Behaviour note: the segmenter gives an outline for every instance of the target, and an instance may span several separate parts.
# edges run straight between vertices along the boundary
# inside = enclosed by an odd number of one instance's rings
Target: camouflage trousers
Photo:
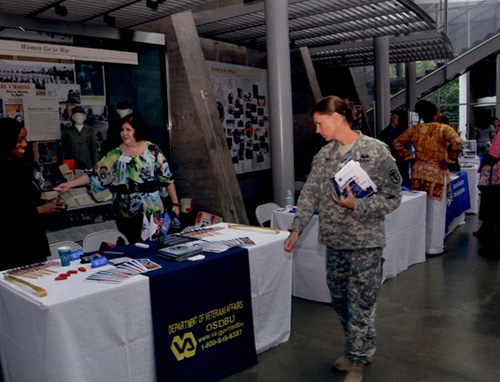
[[[382,283],[382,256],[383,248],[371,248],[351,250],[339,250],[327,247],[327,282],[331,295],[334,309],[339,316],[344,332],[346,342],[345,347],[345,356],[354,361],[365,363],[370,363],[376,350],[375,338],[376,334],[375,326],[376,304],[376,299]]]

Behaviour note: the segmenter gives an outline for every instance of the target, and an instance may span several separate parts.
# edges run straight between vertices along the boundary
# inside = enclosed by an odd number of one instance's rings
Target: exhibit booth
[[[79,259],[72,261],[68,267],[62,267],[57,259],[43,266],[26,268],[24,274],[12,272],[16,277],[28,280],[32,287],[0,277],[0,357],[6,381],[103,381],[216,380],[255,364],[257,354],[288,340],[291,327],[291,304],[292,254],[283,251],[283,242],[289,233],[221,223],[204,232],[204,240],[225,246],[224,252],[205,252],[203,258],[192,261],[175,262],[158,256],[156,241],[145,246],[130,245],[103,252],[110,260],[125,256],[131,259],[149,260],[152,267],[149,272],[126,277],[122,273],[122,281],[113,281],[107,276],[114,266],[110,264],[94,268],[91,263],[81,264]],[[239,239],[239,247],[234,247],[235,239]],[[69,272],[69,277],[59,277]]]

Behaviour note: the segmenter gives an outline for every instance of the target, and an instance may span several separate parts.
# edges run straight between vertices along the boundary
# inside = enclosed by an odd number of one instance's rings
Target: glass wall
[[[447,34],[453,46],[455,56],[456,56],[479,44],[495,34],[500,32],[500,0],[480,0],[476,1],[458,0],[417,0],[414,2],[430,15],[436,23],[438,30],[443,31]],[[447,14],[444,12],[447,8]]]
[[[478,45],[500,32],[500,0],[479,0],[475,1],[459,0],[416,0],[415,3],[427,13],[435,22],[437,30],[445,32],[452,43],[454,58]],[[457,79],[426,96],[427,99],[441,106],[442,113],[448,117],[452,126],[459,127],[459,112],[460,104],[459,97],[460,91],[459,80]],[[390,64],[391,96],[405,89],[405,64]],[[373,67],[354,68],[355,75],[363,79],[366,84],[369,97],[372,101],[375,96],[375,84]],[[416,63],[417,80],[431,73],[439,67],[446,64],[446,60],[439,60],[435,61],[420,61]],[[476,108],[468,109],[473,111],[468,124],[475,125]],[[481,70],[485,77],[492,80],[487,82],[494,87],[495,75],[487,75]],[[476,92],[488,96],[495,95],[490,92]],[[472,93],[472,107],[475,99],[480,97]],[[373,108],[373,104],[367,105],[368,109]],[[461,128],[468,130],[465,126]]]

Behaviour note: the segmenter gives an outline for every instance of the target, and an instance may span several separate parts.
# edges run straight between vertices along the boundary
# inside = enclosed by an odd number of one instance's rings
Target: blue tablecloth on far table
[[[447,206],[445,227],[447,233],[451,222],[457,217],[466,211],[471,208],[469,189],[468,178],[466,172],[459,172],[461,173],[456,173],[457,177],[450,180],[450,195],[448,199],[448,206]]]

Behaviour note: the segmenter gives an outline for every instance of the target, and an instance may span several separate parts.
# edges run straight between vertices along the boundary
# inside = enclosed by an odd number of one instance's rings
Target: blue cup
[[[71,261],[71,248],[66,246],[62,247],[60,247],[59,246],[58,251],[60,258],[61,262],[61,266],[69,266]]]

